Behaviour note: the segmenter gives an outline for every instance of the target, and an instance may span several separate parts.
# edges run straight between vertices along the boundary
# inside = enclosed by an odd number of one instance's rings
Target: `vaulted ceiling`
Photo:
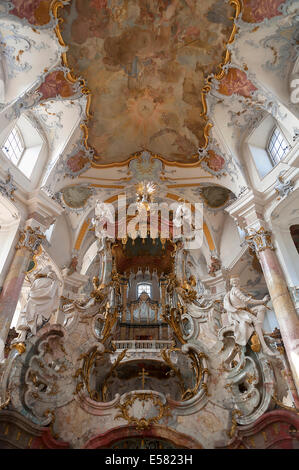
[[[24,111],[45,139],[48,146],[48,163],[39,184],[45,192],[65,207],[74,249],[90,232],[86,228],[82,238],[83,227],[88,227],[92,216],[96,199],[114,201],[118,194],[125,192],[132,198],[136,192],[136,184],[143,180],[154,180],[158,185],[158,198],[172,200],[203,201],[205,209],[205,219],[210,236],[209,251],[219,254],[225,218],[224,209],[231,199],[251,184],[242,148],[245,138],[265,115],[270,114],[288,129],[292,138],[296,133],[298,109],[291,103],[289,77],[296,61],[296,2],[292,0],[172,0],[131,0],[13,0],[0,2],[0,24],[3,72],[0,120],[3,130]]]

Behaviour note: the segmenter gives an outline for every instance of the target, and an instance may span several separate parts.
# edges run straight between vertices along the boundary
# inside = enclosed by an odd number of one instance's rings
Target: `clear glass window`
[[[274,165],[278,164],[280,160],[282,160],[288,152],[289,150],[289,146],[284,136],[278,127],[275,127],[268,142],[267,151]]]
[[[138,284],[137,289],[137,294],[138,298],[143,292],[146,292],[150,297],[151,295],[151,288],[150,284],[146,284],[142,283],[143,284]]]
[[[11,132],[9,135],[2,148],[3,151],[9,160],[11,160],[14,165],[18,166],[18,165],[25,150],[25,147],[23,139],[21,134],[18,128],[16,126]]]
[[[55,222],[53,222],[45,232],[45,236],[48,242],[50,243],[51,238],[55,224]]]

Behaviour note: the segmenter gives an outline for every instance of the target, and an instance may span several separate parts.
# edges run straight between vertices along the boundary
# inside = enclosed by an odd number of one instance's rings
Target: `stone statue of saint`
[[[223,304],[224,308],[227,312],[230,323],[233,326],[235,339],[236,343],[242,346],[246,345],[254,331],[257,333],[261,346],[264,352],[271,355],[276,354],[269,349],[264,340],[262,327],[266,310],[267,309],[266,304],[271,298],[267,295],[261,300],[257,300],[242,292],[240,285],[240,279],[237,277],[232,277],[230,281],[232,287],[230,291],[225,295]],[[255,307],[248,308],[249,305],[255,305]]]
[[[59,304],[59,281],[53,269],[49,265],[39,270],[36,274],[30,290],[25,312],[26,322],[31,331],[34,336],[38,330],[45,322],[49,320],[53,312],[55,312]]]

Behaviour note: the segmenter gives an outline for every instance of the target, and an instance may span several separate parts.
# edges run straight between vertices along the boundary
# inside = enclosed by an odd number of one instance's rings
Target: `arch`
[[[83,240],[87,232],[89,225],[90,219],[89,214],[95,209],[90,209],[89,213],[84,220],[80,228],[76,239],[74,248],[79,251],[82,245]],[[203,222],[203,231],[208,245],[210,250],[213,251],[215,250],[215,245],[213,237],[209,228],[206,222]],[[183,201],[181,197],[171,193],[167,193],[165,198],[179,202]],[[116,202],[120,193],[109,198],[102,202],[107,203],[111,203]],[[189,203],[186,199],[184,202]],[[194,207],[192,207],[192,208],[194,212]]]
[[[178,448],[197,449],[204,449],[200,442],[193,438],[168,427],[160,425],[153,426],[148,429],[141,430],[137,430],[135,426],[131,425],[127,425],[125,426],[121,426],[110,430],[102,434],[99,434],[89,439],[83,447],[85,449],[101,449],[110,448],[115,443],[125,438],[137,438],[144,437],[160,439],[169,441]]]

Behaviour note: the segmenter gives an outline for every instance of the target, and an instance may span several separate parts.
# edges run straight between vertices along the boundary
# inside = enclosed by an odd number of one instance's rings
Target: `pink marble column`
[[[256,251],[260,261],[278,323],[279,323],[280,331],[295,383],[299,392],[299,319],[289,292],[287,286],[285,279],[271,241],[271,233],[262,228],[256,232],[247,237],[248,240]]]
[[[24,279],[32,256],[39,246],[44,236],[39,229],[34,229],[28,227],[20,233],[19,241],[16,247],[16,251],[8,273],[4,283],[2,292],[0,298],[0,361],[4,347],[10,327],[19,298]]]

